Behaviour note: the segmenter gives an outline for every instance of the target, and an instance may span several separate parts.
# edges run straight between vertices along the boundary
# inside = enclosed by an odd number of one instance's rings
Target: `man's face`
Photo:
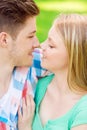
[[[24,27],[21,30],[18,35],[16,39],[14,41],[13,39],[11,44],[12,46],[10,48],[10,52],[9,50],[10,54],[9,52],[11,58],[14,65],[15,66],[30,66],[32,65],[32,61],[33,57],[32,52],[35,50],[33,49],[39,46],[38,38],[37,40],[36,33],[36,17],[34,17],[27,19],[27,20]]]

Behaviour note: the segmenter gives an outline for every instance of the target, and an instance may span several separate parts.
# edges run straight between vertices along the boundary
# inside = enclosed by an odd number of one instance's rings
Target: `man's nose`
[[[33,44],[33,48],[37,48],[41,46],[40,45],[38,38],[36,36],[34,43]]]

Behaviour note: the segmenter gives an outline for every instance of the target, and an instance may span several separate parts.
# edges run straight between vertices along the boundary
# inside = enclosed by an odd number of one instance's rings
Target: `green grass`
[[[37,35],[39,39],[40,42],[43,42],[46,38],[49,30],[51,26],[54,19],[61,13],[76,13],[87,14],[87,2],[86,2],[87,0],[35,0],[35,2],[36,2],[40,9],[40,14],[37,18]]]

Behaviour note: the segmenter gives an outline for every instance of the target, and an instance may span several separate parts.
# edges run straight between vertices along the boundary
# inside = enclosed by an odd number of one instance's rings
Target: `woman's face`
[[[41,65],[42,67],[47,69],[50,70],[50,71],[55,73],[56,72],[67,68],[68,64],[68,53],[63,40],[61,34],[56,31],[56,27],[53,25],[48,34],[48,37],[44,43],[42,43],[41,47],[43,51],[42,50],[43,55]]]

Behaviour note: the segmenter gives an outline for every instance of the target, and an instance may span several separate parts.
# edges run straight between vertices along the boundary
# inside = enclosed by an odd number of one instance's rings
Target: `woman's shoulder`
[[[87,94],[85,94],[85,95],[81,97],[77,104],[77,105],[79,109],[83,107],[83,109],[85,105],[87,110]]]
[[[75,106],[73,110],[74,110],[72,116],[71,117],[72,125],[70,126],[74,127],[81,124],[85,124],[86,123],[87,125],[87,94],[83,96],[78,102]]]

